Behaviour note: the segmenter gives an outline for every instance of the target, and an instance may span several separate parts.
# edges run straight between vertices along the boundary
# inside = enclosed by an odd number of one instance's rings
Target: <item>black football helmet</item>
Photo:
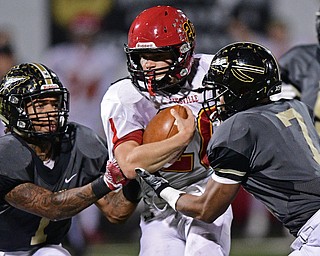
[[[15,132],[24,137],[31,137],[52,138],[64,133],[66,129],[69,109],[69,94],[67,90],[61,83],[59,79],[55,73],[44,65],[37,63],[24,63],[12,67],[3,78],[0,85],[0,117],[10,131]],[[57,99],[57,105],[54,111],[47,112],[43,112],[39,116],[33,103],[40,99],[52,97]],[[34,123],[39,125],[39,121],[42,126],[50,127],[49,132],[40,132],[35,130]],[[26,106],[32,104],[35,113],[28,113]],[[54,124],[52,120],[56,120]]]
[[[128,33],[128,44],[124,46],[127,57],[127,66],[132,79],[133,84],[142,92],[149,92],[150,96],[159,95],[166,95],[179,92],[180,84],[184,81],[191,71],[191,67],[193,62],[193,56],[195,45],[195,29],[191,22],[182,11],[170,6],[156,6],[145,10],[138,15],[132,23]],[[150,70],[143,70],[140,64],[141,54],[151,54],[154,56],[160,56],[165,53],[172,61],[169,67]]]
[[[316,29],[318,41],[320,44],[320,8],[316,13]]]
[[[224,120],[237,112],[245,110],[256,105],[260,104],[262,99],[269,99],[270,96],[281,92],[281,81],[278,63],[273,55],[268,49],[261,45],[249,42],[237,42],[226,46],[217,52],[213,58],[208,72],[203,80],[204,92],[204,101],[203,106],[213,122],[215,119]]]

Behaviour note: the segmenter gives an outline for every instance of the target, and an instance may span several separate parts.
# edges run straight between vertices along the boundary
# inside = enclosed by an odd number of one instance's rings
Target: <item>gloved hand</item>
[[[135,170],[138,176],[139,176],[155,191],[157,195],[163,199],[176,211],[176,204],[181,195],[185,193],[186,192],[182,191],[172,188],[169,184],[167,180],[162,177],[161,177],[159,173],[153,174],[152,174],[145,170],[141,168],[136,168]]]
[[[138,176],[140,176],[156,193],[159,197],[161,197],[160,195],[161,191],[170,186],[167,180],[162,177],[161,177],[159,173],[153,174],[152,174],[145,170],[141,168],[136,168],[135,170]]]
[[[125,176],[121,170],[116,160],[117,159],[107,160],[106,171],[103,177],[103,179],[104,181],[111,190],[115,190],[121,188],[126,185],[129,181]]]

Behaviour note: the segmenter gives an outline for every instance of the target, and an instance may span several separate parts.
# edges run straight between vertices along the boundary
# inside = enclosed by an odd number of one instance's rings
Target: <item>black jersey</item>
[[[316,102],[318,93],[320,89],[319,87],[320,77],[320,49],[318,44],[311,44],[309,45],[303,45],[294,47],[286,53],[279,59],[279,63],[281,72],[281,77],[284,82],[292,85],[299,91],[300,95],[298,98],[309,106],[313,110],[315,107]],[[320,121],[320,116],[316,116],[318,121]],[[319,112],[314,111],[316,115]]]
[[[55,160],[55,164],[53,170],[46,167],[25,142],[17,136],[13,134],[8,134],[0,137],[0,232],[1,236],[0,243],[0,251],[30,250],[34,247],[45,244],[60,244],[68,231],[71,223],[71,219],[59,221],[51,221],[15,208],[7,204],[4,198],[5,194],[17,185],[26,182],[30,182],[55,192],[81,186],[89,183],[101,175],[105,170],[105,163],[108,157],[108,153],[104,141],[100,138],[91,130],[81,125],[70,123],[68,126],[68,132],[63,136],[59,155]]]
[[[239,182],[249,192],[265,204],[268,208],[290,231],[294,235],[316,211],[320,209],[320,145],[318,135],[314,127],[312,119],[305,104],[297,100],[280,100],[280,101],[252,108],[238,113],[229,118],[217,128],[210,141],[208,148],[208,155],[211,167],[215,170],[216,175]]]

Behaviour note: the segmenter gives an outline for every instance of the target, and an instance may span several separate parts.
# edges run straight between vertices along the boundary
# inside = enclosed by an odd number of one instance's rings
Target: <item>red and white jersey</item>
[[[143,95],[132,83],[130,79],[123,79],[110,86],[103,99],[101,105],[101,115],[104,128],[106,134],[110,159],[114,157],[114,147],[119,139],[136,130],[144,130],[148,123],[156,114],[161,109],[178,104],[189,106],[195,116],[197,125],[197,131],[193,139],[184,152],[180,159],[178,160],[168,168],[165,168],[160,171],[161,175],[168,180],[173,187],[183,190],[196,183],[200,183],[209,176],[208,165],[206,150],[212,131],[212,126],[202,108],[203,97],[202,93],[190,91],[187,95],[183,96],[179,94],[174,95],[169,98],[163,98],[164,96],[157,97],[157,101],[163,103],[159,105],[148,99],[149,95]],[[195,56],[194,67],[196,71],[190,85],[185,86],[196,89],[202,86],[202,81],[211,63],[212,55],[199,54]],[[147,197],[152,197],[155,195],[148,185],[142,187]],[[162,200],[158,198],[152,200]]]

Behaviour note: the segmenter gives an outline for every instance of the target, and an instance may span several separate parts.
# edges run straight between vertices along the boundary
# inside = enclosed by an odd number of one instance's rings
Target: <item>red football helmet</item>
[[[170,6],[157,6],[145,10],[136,17],[131,26],[128,35],[128,44],[124,46],[127,57],[127,62],[128,70],[131,75],[132,80],[135,86],[141,91],[148,91],[150,95],[175,93],[179,91],[181,87],[179,83],[187,77],[191,70],[193,59],[193,54],[195,46],[195,33],[194,26],[182,11]],[[169,67],[156,69],[152,70],[152,75],[148,70],[143,70],[140,64],[140,58],[142,54],[152,54],[169,53],[173,62]],[[161,79],[156,79],[156,77],[161,77]]]

